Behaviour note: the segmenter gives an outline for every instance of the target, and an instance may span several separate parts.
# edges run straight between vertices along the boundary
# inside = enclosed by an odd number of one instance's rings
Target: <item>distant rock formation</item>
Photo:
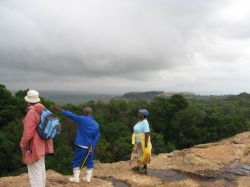
[[[178,187],[250,187],[250,132],[245,132],[228,139],[213,143],[201,144],[188,149],[180,150],[170,153],[153,156],[147,174],[143,175],[132,171],[129,165],[129,161],[124,161],[110,164],[108,163],[99,163],[98,160],[95,164],[94,176],[93,181],[89,184],[85,183],[81,180],[81,184],[71,184],[67,181],[69,176],[64,176],[53,171],[49,170],[47,173],[47,187],[75,187],[82,186],[94,187],[103,186],[101,187],[118,186],[130,187],[137,186]],[[0,178],[0,187],[24,187],[28,186],[28,178],[26,173],[19,176],[13,177],[4,177]]]
[[[156,97],[161,96],[168,98],[171,97],[176,94],[180,94],[181,95],[187,99],[193,99],[197,97],[198,96],[193,93],[189,92],[172,92],[154,91],[150,91],[146,92],[130,92],[126,93],[119,98],[131,100],[152,100]]]

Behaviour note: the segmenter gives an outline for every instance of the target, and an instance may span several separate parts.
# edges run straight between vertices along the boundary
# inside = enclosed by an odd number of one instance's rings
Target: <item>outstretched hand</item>
[[[61,109],[61,107],[57,105],[53,105],[52,104],[51,109],[55,111],[60,111]]]

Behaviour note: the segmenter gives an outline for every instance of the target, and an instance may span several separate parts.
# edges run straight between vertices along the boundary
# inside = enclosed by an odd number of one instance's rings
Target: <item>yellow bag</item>
[[[150,161],[150,152],[148,147],[147,146],[144,150],[143,154],[141,158],[141,164],[144,165],[148,164]]]

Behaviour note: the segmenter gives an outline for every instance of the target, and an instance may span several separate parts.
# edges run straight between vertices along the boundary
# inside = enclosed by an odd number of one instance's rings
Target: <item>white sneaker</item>
[[[91,182],[92,172],[93,174],[93,169],[87,169],[86,174],[85,178],[84,176],[83,179],[84,181],[90,183]]]
[[[78,179],[74,177],[70,177],[69,180],[71,183],[79,183],[80,181],[79,177]]]
[[[83,177],[83,181],[90,183],[91,181],[91,179],[86,177],[87,176]]]
[[[69,178],[69,181],[73,183],[79,183],[80,181],[79,177],[80,175],[80,170],[75,170],[77,171],[73,171],[74,176],[73,174],[73,176]]]

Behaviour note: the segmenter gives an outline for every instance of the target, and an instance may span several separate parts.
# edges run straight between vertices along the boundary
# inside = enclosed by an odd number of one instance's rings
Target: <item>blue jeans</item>
[[[88,153],[88,149],[79,147],[80,146],[76,146],[76,147],[73,158],[71,164],[72,164],[72,168],[75,168],[80,167],[81,162],[84,161]],[[93,168],[94,166],[94,148],[92,148],[92,152],[89,154],[85,164],[86,164],[86,168],[89,169]]]

